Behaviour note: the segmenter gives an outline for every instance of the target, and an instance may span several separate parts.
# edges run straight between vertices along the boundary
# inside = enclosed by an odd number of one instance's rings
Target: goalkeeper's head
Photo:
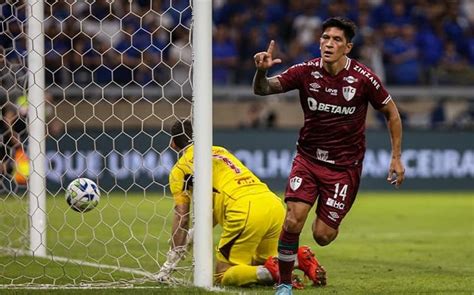
[[[187,146],[193,143],[193,131],[192,124],[190,120],[186,120],[182,121],[178,120],[173,125],[171,129],[171,132],[172,146],[175,150],[179,151],[186,147]]]

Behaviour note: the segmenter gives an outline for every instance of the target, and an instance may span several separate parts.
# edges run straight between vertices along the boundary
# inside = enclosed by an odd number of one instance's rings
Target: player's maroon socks
[[[299,237],[300,233],[289,233],[283,229],[280,235],[278,246],[279,272],[280,270],[280,284],[292,284],[292,272],[293,268],[297,255],[299,244]]]

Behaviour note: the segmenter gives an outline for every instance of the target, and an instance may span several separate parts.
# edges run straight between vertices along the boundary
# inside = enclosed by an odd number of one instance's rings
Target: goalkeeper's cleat
[[[312,251],[307,245],[299,247],[297,256],[298,260],[298,268],[304,272],[306,277],[307,277],[312,281],[314,286],[322,286],[326,285],[326,273],[325,269],[321,266],[315,257],[315,255]]]
[[[264,264],[264,266],[270,273],[274,282],[277,283],[278,283],[280,278],[279,269],[278,258],[270,255]]]
[[[276,290],[275,295],[291,295],[293,294],[292,289],[292,285],[290,284],[279,284],[276,288]]]

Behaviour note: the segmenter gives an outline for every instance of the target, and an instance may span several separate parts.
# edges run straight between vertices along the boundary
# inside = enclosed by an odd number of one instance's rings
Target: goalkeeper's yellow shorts
[[[225,214],[222,226],[223,229],[218,246],[216,256],[217,260],[223,262],[234,265],[242,264],[249,265],[254,265],[263,264],[266,259],[270,256],[276,256],[279,236],[283,225],[285,214],[285,209],[281,200],[273,192],[269,192],[243,197],[237,200],[225,210]]]

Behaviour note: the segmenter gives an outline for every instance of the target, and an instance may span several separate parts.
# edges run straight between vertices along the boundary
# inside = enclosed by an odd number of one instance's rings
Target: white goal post
[[[45,116],[44,50],[44,37],[42,31],[43,9],[43,1],[28,0],[28,20],[27,29],[28,35],[27,39],[28,75],[28,91],[27,95],[28,105],[28,153],[30,161],[30,174],[28,180],[29,199],[30,251],[33,256],[46,257],[46,237],[47,233],[46,228],[46,177],[45,166],[46,162],[45,151],[45,133],[46,127]]]
[[[213,284],[212,191],[211,147],[212,143],[212,0],[146,1],[123,0],[85,1],[53,1],[30,0],[5,2],[7,15],[0,14],[4,29],[0,34],[8,42],[0,46],[5,73],[1,73],[0,104],[3,110],[14,108],[14,122],[8,122],[11,132],[2,131],[2,140],[7,136],[18,137],[20,141],[12,145],[2,142],[7,152],[2,162],[2,189],[0,193],[0,235],[5,238],[0,243],[0,288],[90,287],[95,286],[107,287],[147,285],[160,286],[154,277],[166,259],[174,210],[168,184],[168,174],[178,155],[169,147],[170,127],[177,120],[193,118],[195,147],[195,170],[193,203],[194,245],[192,250],[178,266],[168,283],[210,288]],[[63,192],[71,180],[79,177],[87,177],[99,184],[102,199],[96,209],[86,213],[79,213],[68,208]],[[29,161],[26,171],[17,157],[21,149]],[[20,87],[19,72],[25,73],[28,87]],[[25,131],[16,129],[19,121],[27,123]],[[4,84],[2,78],[14,82],[11,87]],[[1,118],[7,124],[7,115]]]
[[[212,213],[212,183],[212,160],[211,156],[212,138],[212,0],[195,0],[194,11],[194,26],[193,45],[194,53],[193,68],[194,72],[200,75],[193,75],[194,108],[193,108],[195,135],[194,163],[195,167],[194,206],[195,229],[194,233],[195,237],[194,243],[195,263],[194,281],[196,286],[207,287],[212,286],[213,268]]]

